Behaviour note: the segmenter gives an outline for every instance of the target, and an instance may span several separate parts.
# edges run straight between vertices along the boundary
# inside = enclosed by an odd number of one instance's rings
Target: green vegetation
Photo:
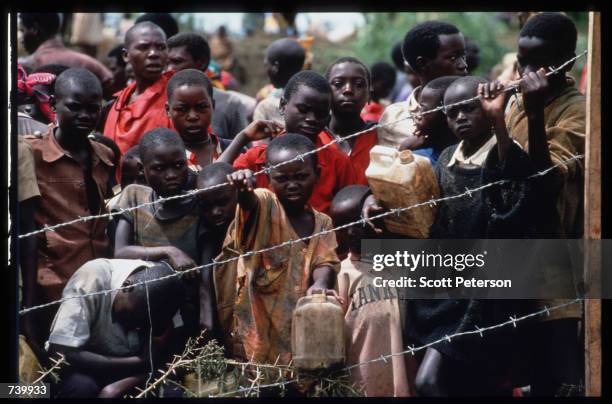
[[[447,21],[456,25],[464,35],[474,40],[480,47],[480,66],[473,74],[487,76],[492,67],[501,61],[504,54],[515,51],[516,41],[518,34],[518,21],[514,18],[509,24],[495,17],[497,13],[489,12],[418,12],[416,13],[364,13],[367,22],[365,27],[361,29],[351,46],[355,56],[370,64],[380,60],[391,62],[390,53],[393,46],[396,42],[401,41],[408,30],[418,23],[434,19]],[[588,18],[585,12],[568,13],[572,19],[576,22],[579,32],[577,51],[581,52],[587,45],[586,37],[588,26]],[[574,71],[575,75],[583,65],[585,58],[577,61]]]

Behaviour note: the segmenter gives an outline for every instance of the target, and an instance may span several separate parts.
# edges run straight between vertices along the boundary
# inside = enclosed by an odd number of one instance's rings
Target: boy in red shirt
[[[110,107],[104,126],[104,135],[115,141],[123,154],[130,148],[138,144],[142,136],[148,131],[155,128],[172,128],[172,123],[165,111],[167,83],[173,73],[169,72],[163,73],[167,63],[168,55],[165,35],[161,28],[151,22],[143,22],[135,25],[128,30],[125,36],[124,60],[132,66],[135,81],[120,92],[116,93],[117,99]]]
[[[371,76],[368,68],[358,59],[350,57],[343,57],[335,61],[326,71],[326,77],[332,89],[332,115],[326,134],[330,142],[335,137],[341,137],[365,130],[375,124],[371,122],[365,122],[359,114],[369,100],[372,87]],[[364,185],[368,184],[365,173],[370,161],[369,150],[378,143],[377,129],[373,129],[365,133],[338,143],[339,149],[348,156],[356,175],[357,183]]]
[[[301,134],[310,139],[318,148],[330,142],[331,137],[323,130],[329,118],[331,103],[331,89],[326,79],[322,76],[312,71],[301,71],[293,76],[287,84],[280,102],[280,110],[284,116],[286,132]],[[321,173],[309,201],[310,205],[320,212],[327,213],[334,195],[345,186],[355,184],[357,180],[349,158],[335,144],[317,152],[318,163]],[[282,134],[276,124],[270,121],[255,121],[240,133],[236,137],[218,160],[232,163],[236,169],[249,169],[255,172],[263,169],[267,161],[265,153],[267,145],[259,145],[238,156],[239,152],[248,142]],[[269,180],[267,175],[257,175],[256,180],[256,186],[260,188],[269,188]]]

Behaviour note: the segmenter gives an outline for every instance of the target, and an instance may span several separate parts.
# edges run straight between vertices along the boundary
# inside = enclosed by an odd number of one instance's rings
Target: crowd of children
[[[291,334],[292,314],[299,298],[321,292],[339,299],[345,315],[346,364],[361,363],[466,330],[506,320],[509,315],[550,305],[550,301],[516,301],[463,299],[405,300],[393,289],[375,290],[371,262],[361,256],[362,239],[403,238],[377,221],[332,232],[332,228],[369,217],[385,209],[367,185],[371,149],[378,144],[428,157],[444,198],[501,179],[509,180],[502,186],[475,192],[474,197],[448,200],[438,206],[429,238],[579,238],[582,227],[584,165],[578,160],[558,166],[550,175],[527,181],[526,177],[585,151],[585,102],[567,73],[571,65],[548,77],[547,70],[575,56],[576,25],[564,14],[547,12],[535,15],[523,26],[518,39],[518,94],[510,99],[504,83],[468,75],[465,38],[458,28],[444,21],[427,21],[412,27],[392,51],[397,69],[381,62],[370,68],[354,57],[340,57],[321,73],[303,69],[306,52],[296,39],[286,38],[271,42],[263,59],[273,90],[255,106],[253,97],[219,88],[209,77],[210,47],[200,34],[170,32],[144,17],[126,32],[123,44],[111,52],[111,71],[82,55],[75,56],[54,39],[59,25],[56,14],[22,14],[19,19],[29,57],[20,64],[18,100],[20,111],[19,144],[19,229],[21,234],[86,216],[115,212],[113,217],[78,222],[19,240],[24,308],[64,299],[61,303],[22,315],[19,329],[42,364],[53,354],[62,352],[68,363],[53,394],[59,397],[120,397],[143,385],[151,372],[182,351],[189,336],[220,340],[229,359],[287,366],[292,361]],[[349,376],[367,396],[511,395],[514,387],[530,385],[533,395],[555,395],[563,385],[580,385],[579,340],[580,306],[573,305],[527,327],[537,345],[529,355],[520,354],[529,372],[516,370],[515,362],[528,337],[512,328],[488,338],[464,338],[433,345],[422,355],[403,355],[357,367]],[[67,64],[54,73],[34,72],[41,62]],[[65,58],[49,61],[50,45],[63,48]],[[389,106],[380,100],[388,97],[399,101]],[[130,65],[132,78],[128,83],[125,66]],[[439,107],[444,109],[424,115],[418,114]]]

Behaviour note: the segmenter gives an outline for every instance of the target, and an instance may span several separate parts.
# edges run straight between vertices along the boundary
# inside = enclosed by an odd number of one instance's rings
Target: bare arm
[[[238,133],[227,148],[222,154],[217,161],[232,164],[236,158],[240,155],[243,149],[249,142],[264,139],[278,135],[283,129],[278,123],[271,121],[260,120],[250,123],[245,129]]]
[[[524,106],[528,121],[528,129],[529,155],[534,165],[536,170],[545,169],[553,165],[548,145],[544,116],[544,110],[547,96],[550,90],[550,86],[544,69],[541,69],[536,72],[531,72],[523,77],[520,83],[520,87],[523,95]]]
[[[217,161],[218,162],[224,162],[229,164],[233,164],[234,160],[240,155],[243,149],[250,141],[243,132],[238,133],[227,148],[223,152]]]
[[[255,194],[254,195],[255,181],[252,171],[247,169],[248,170],[242,170],[236,171],[229,175],[228,176],[228,180],[238,191],[238,202],[241,208],[246,211],[251,211],[257,208],[258,204],[258,200]]]
[[[499,82],[492,82],[490,83],[480,83],[478,89],[478,93],[481,97],[482,106],[485,113],[491,122],[494,129],[497,140],[497,147],[499,162],[503,165],[511,145],[511,140],[507,131],[504,114],[504,110],[508,93],[504,91],[504,85]]]
[[[173,246],[146,247],[144,246],[134,245],[134,238],[132,226],[127,220],[120,218],[117,224],[115,235],[115,247],[114,258],[133,259],[140,259],[154,261],[167,260],[175,270],[183,270],[197,266],[195,262],[186,254],[179,249]]]
[[[121,377],[126,377],[146,371],[147,363],[146,358],[137,356],[121,357],[117,357],[107,356],[92,352],[60,345],[51,344],[49,350],[49,354],[59,353],[63,354],[66,360],[72,367],[80,369],[85,369],[90,373],[101,376],[107,376],[111,374]]]
[[[135,387],[139,385],[144,383],[148,378],[148,374],[138,374],[140,375],[131,376],[121,379],[110,384],[104,387],[99,394],[97,398],[120,398],[126,394]]]
[[[308,288],[307,295],[320,291],[328,295],[332,295],[342,304],[344,303],[344,299],[341,298],[335,290],[334,288],[336,280],[336,273],[331,266],[327,264],[323,264],[314,269],[312,276],[313,284]]]

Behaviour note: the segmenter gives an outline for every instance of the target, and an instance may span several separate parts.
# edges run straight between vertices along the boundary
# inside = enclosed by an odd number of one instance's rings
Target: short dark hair
[[[52,36],[58,33],[61,23],[60,17],[59,13],[20,13],[19,18],[24,26],[27,28],[33,28],[36,23],[40,29],[44,36]]]
[[[125,34],[124,45],[126,49],[131,45],[133,38],[132,38],[135,32],[142,29],[146,29],[159,30],[164,36],[164,40],[168,39],[163,29],[156,24],[148,21],[143,22],[139,22],[135,24],[127,30]]]
[[[137,24],[143,22],[150,22],[155,24],[161,28],[164,32],[167,39],[175,35],[179,32],[178,24],[175,18],[169,13],[145,13],[137,18],[134,23]]]
[[[153,280],[172,275],[176,273],[168,264],[162,262],[156,263],[150,267],[141,267],[131,274],[128,279],[135,284],[143,282],[148,282],[145,284],[136,285],[130,293],[130,298],[134,302],[136,307],[139,312],[148,312],[147,302],[149,304],[150,311],[154,325],[158,322],[169,322],[173,315],[176,313],[184,298],[185,294],[183,283],[178,276],[172,276],[162,280],[152,281]]]
[[[54,93],[57,99],[63,97],[68,88],[75,84],[88,88],[97,93],[102,97],[102,88],[99,80],[93,73],[86,69],[80,68],[69,68],[63,72],[56,78],[54,86]]]
[[[266,160],[270,162],[270,155],[275,152],[282,150],[289,150],[301,154],[310,152],[316,149],[314,143],[304,135],[292,133],[287,133],[273,139],[266,148]],[[305,156],[310,160],[316,172],[318,165],[318,160],[316,152]]]
[[[563,52],[567,54],[575,52],[577,39],[577,30],[573,21],[568,17],[560,13],[552,12],[543,12],[532,17],[526,22],[520,32],[519,37],[536,37],[548,41],[556,42]]]
[[[32,73],[48,73],[56,75],[54,76],[58,76],[62,73],[70,68],[71,67],[61,64],[46,64],[34,69]]]
[[[167,99],[170,100],[175,89],[183,85],[192,86],[199,86],[204,88],[213,101],[213,86],[209,78],[202,71],[195,69],[186,69],[178,72],[172,76],[167,85]]]
[[[124,155],[123,154],[123,159],[124,161],[128,159],[138,158],[140,161],[140,147],[139,145],[135,145],[126,151]]]
[[[372,81],[382,81],[387,87],[392,88],[395,83],[396,79],[396,72],[394,68],[389,64],[385,62],[378,62],[373,64],[371,70],[372,77]]]
[[[436,104],[441,104],[442,100],[443,100],[444,94],[447,89],[453,82],[462,77],[463,76],[443,76],[432,80],[423,86],[423,90],[427,89],[433,91],[435,94],[436,100]]]
[[[328,81],[330,78],[331,70],[337,65],[344,63],[351,63],[356,64],[362,67],[365,73],[368,85],[371,85],[372,77],[370,70],[365,64],[358,59],[354,57],[342,57],[337,59],[326,69],[325,76]]]
[[[404,58],[402,52],[402,42],[398,41],[393,47],[391,51],[391,58],[397,70],[404,71],[405,68],[404,63]]]
[[[306,53],[304,48],[297,40],[290,38],[282,38],[273,42],[266,48],[266,57],[270,63],[277,62],[279,63],[279,70],[288,78],[303,69]]]
[[[403,41],[402,50],[403,56],[413,70],[417,72],[416,61],[417,57],[421,56],[430,59],[435,59],[440,45],[439,35],[450,35],[460,33],[459,29],[455,26],[449,23],[440,21],[427,21],[417,25],[407,32]]]
[[[478,85],[482,83],[487,83],[488,81],[486,78],[478,76],[464,76],[458,78],[451,83],[445,91],[445,95],[459,86],[465,86],[473,93],[472,96],[476,96],[477,92]]]
[[[156,128],[146,132],[141,139],[139,143],[140,149],[140,158],[143,164],[145,164],[145,158],[150,149],[162,146],[166,146],[177,145],[184,150],[185,148],[184,143],[179,135],[175,131],[165,128]]]
[[[232,165],[225,162],[214,162],[203,167],[199,173],[197,179],[198,183],[203,182],[208,182],[213,181],[219,183],[227,182],[227,175],[228,175],[235,171],[234,167]]]
[[[203,36],[193,32],[185,32],[183,33],[179,33],[171,37],[167,41],[168,48],[172,48],[185,47],[186,52],[190,54],[195,61],[204,61],[207,68],[211,58],[211,52],[210,47],[207,41]]]
[[[292,76],[288,82],[284,90],[283,97],[286,101],[289,101],[292,95],[297,91],[300,86],[307,86],[325,94],[331,94],[331,87],[327,80],[321,75],[311,70],[303,70]]]
[[[123,67],[127,66],[123,58],[123,54],[124,44],[119,44],[114,47],[108,52],[107,57],[116,59],[118,64]]]
[[[359,210],[370,190],[369,186],[358,184],[354,185],[350,185],[343,188],[335,195],[332,201],[332,206],[340,204],[346,202],[354,202],[359,209]],[[359,213],[356,218],[357,220],[359,217]]]

